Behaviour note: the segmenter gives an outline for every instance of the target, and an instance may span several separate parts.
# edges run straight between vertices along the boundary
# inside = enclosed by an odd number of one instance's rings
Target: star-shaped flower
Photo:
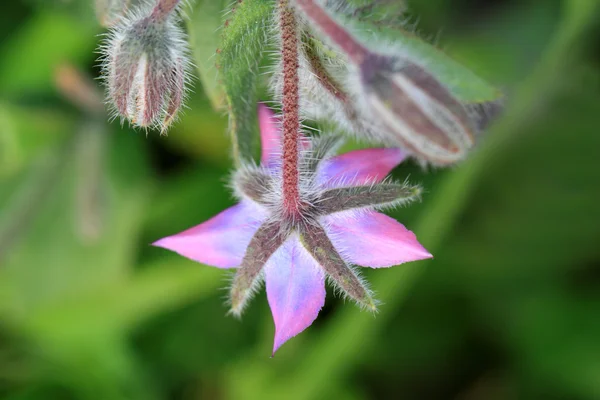
[[[331,155],[339,145],[339,139],[329,135],[310,140],[304,137],[301,144],[299,189],[301,202],[297,215],[286,215],[282,202],[281,134],[277,121],[267,106],[259,105],[262,148],[261,166],[245,166],[234,175],[233,186],[240,202],[207,221],[181,233],[161,239],[154,244],[171,250],[198,262],[222,268],[237,268],[230,292],[231,311],[238,316],[264,279],[276,329],[273,353],[289,339],[307,328],[316,318],[325,301],[325,280],[326,276],[342,292],[362,306],[375,310],[375,302],[353,265],[369,266],[373,268],[388,267],[406,262],[430,258],[430,254],[418,243],[414,234],[395,220],[374,210],[406,203],[419,196],[419,188],[386,180],[387,174],[405,158],[400,149],[362,149],[335,156]]]

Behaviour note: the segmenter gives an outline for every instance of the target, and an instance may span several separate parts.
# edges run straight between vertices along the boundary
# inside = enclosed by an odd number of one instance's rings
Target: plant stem
[[[288,0],[280,0],[279,4],[283,68],[283,91],[282,95],[283,121],[283,194],[284,212],[293,218],[299,214],[300,199],[298,183],[299,178],[298,163],[298,147],[300,123],[299,116],[299,81],[298,70],[299,66],[298,51],[298,37],[296,19],[294,13],[288,5]]]
[[[340,25],[314,0],[294,0],[298,7],[312,23],[316,25],[322,32],[326,36],[344,52],[353,63],[360,65],[371,52],[354,38],[351,34]]]
[[[158,0],[152,11],[151,15],[154,19],[158,20],[162,20],[166,19],[182,0]]]

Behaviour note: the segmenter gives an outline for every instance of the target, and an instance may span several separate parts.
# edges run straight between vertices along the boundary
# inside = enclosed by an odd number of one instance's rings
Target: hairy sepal
[[[432,75],[422,67],[407,60],[373,55],[360,66],[360,81],[362,92],[360,98],[377,123],[384,128],[381,134],[382,141],[404,147],[423,160],[439,165],[450,164],[463,159],[470,148],[474,145],[475,125],[465,107]]]
[[[376,310],[376,304],[370,292],[364,283],[348,264],[344,260],[332,244],[325,231],[319,224],[310,224],[303,227],[300,231],[300,240],[303,245],[311,255],[321,266],[328,276],[339,290],[362,306],[372,310]]]
[[[239,317],[248,301],[256,291],[260,283],[263,268],[270,257],[283,243],[287,237],[280,229],[280,224],[277,222],[267,222],[260,227],[251,240],[249,244],[241,264],[236,273],[233,280],[230,292],[231,313]]]
[[[421,188],[418,186],[411,186],[407,184],[391,183],[381,183],[364,186],[356,186],[337,188],[328,190],[323,193],[317,205],[317,208],[320,215],[327,215],[344,211],[366,209],[381,209],[404,205],[409,203],[418,199],[421,193]]]

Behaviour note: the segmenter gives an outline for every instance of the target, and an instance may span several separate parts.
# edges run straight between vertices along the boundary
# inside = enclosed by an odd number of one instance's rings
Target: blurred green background
[[[420,204],[390,212],[415,233],[436,259],[383,270],[365,272],[383,305],[376,317],[330,294],[317,322],[269,358],[274,328],[264,293],[257,296],[241,322],[227,315],[224,299],[229,274],[149,246],[152,241],[203,221],[233,203],[225,183],[231,167],[225,117],[211,109],[198,79],[182,120],[164,138],[156,132],[133,131],[97,111],[93,97],[86,103],[79,80],[99,87],[96,48],[103,32],[96,22],[91,0],[19,0],[0,4],[0,398],[15,400],[62,399],[449,399],[472,400],[519,399],[600,399],[600,14],[597,0],[435,0],[411,2],[423,35],[436,41],[446,52],[506,92],[506,112],[481,139],[481,145],[464,164],[448,169],[424,170],[410,162],[393,171],[396,177],[422,183],[427,191]]]

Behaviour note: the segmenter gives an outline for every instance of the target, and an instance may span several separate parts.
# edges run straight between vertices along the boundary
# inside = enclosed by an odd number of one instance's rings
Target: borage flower
[[[241,202],[200,225],[157,241],[155,245],[169,249],[198,262],[222,268],[237,268],[230,292],[231,312],[238,316],[252,295],[265,279],[268,300],[275,323],[274,352],[285,342],[305,329],[315,320],[325,301],[325,277],[329,279],[338,290],[365,307],[375,311],[376,305],[371,293],[353,266],[358,265],[379,268],[432,257],[417,241],[415,235],[395,220],[374,210],[407,203],[419,195],[419,187],[385,180],[386,175],[405,158],[400,149],[363,149],[332,157],[340,142],[338,138],[326,136],[309,141],[306,137],[301,140],[298,213],[290,214],[283,205],[281,155],[281,133],[275,117],[265,105],[259,105],[262,148],[261,166],[245,166],[234,175],[233,187]]]

